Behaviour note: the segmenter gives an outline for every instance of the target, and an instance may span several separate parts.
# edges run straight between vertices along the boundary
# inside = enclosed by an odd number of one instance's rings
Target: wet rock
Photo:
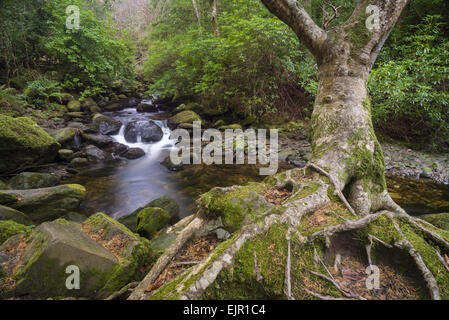
[[[232,130],[242,130],[242,126],[239,124],[233,124],[229,125],[224,125],[219,127],[218,129],[221,130],[231,129]]]
[[[61,103],[67,104],[68,103],[74,100],[74,99],[73,95],[72,95],[68,93],[61,93],[59,98],[60,98]]]
[[[72,150],[68,149],[60,149],[58,152],[58,157],[62,160],[66,162],[70,162],[74,157],[74,152]]]
[[[103,109],[106,111],[111,111],[109,112],[115,111],[119,111],[123,109],[121,105],[120,104],[120,103],[115,102],[110,104],[109,104],[104,107]]]
[[[127,159],[132,160],[140,158],[144,156],[145,156],[145,151],[139,148],[130,148],[125,152],[124,152],[122,156]]]
[[[17,201],[9,206],[28,215],[31,220],[38,223],[61,217],[69,213],[77,210],[80,204],[86,197],[86,190],[83,186],[77,185],[61,185],[55,187],[27,190],[16,190],[4,191],[5,193],[16,197]]]
[[[430,167],[425,167],[422,170],[421,174],[420,172],[420,178],[431,178],[432,174],[432,169],[428,168]]]
[[[157,112],[158,110],[157,106],[154,105],[150,102],[146,103],[140,103],[137,108],[137,111],[140,112]]]
[[[137,142],[140,135],[142,142],[156,142],[161,140],[163,136],[163,131],[158,125],[151,121],[134,121],[130,122],[126,125],[124,135],[127,142],[133,143]]]
[[[129,149],[129,147],[123,144],[116,142],[114,142],[110,148],[107,150],[109,151],[113,154],[119,156],[123,156]]]
[[[0,221],[12,220],[13,221],[20,224],[25,225],[32,225],[33,223],[29,217],[24,213],[9,207],[3,206],[0,205]]]
[[[105,161],[112,160],[112,156],[109,154],[103,151],[97,147],[92,145],[88,145],[90,146],[85,147],[84,151],[86,155],[89,162],[101,162]]]
[[[94,115],[92,119],[93,123],[93,125],[97,130],[100,134],[107,135],[113,135],[117,134],[122,126],[122,123],[119,121],[104,115],[98,113]]]
[[[23,172],[15,176],[10,180],[9,184],[12,189],[19,190],[36,189],[40,188],[53,187],[59,183],[58,179],[52,174],[44,173]]]
[[[49,135],[32,120],[26,117],[20,118],[13,118],[8,116],[0,115],[0,173],[5,173],[30,165],[38,165],[53,162],[61,145],[56,140]]]
[[[122,109],[129,108],[133,108],[137,107],[139,103],[137,99],[133,97],[131,97],[129,98],[120,100],[120,102],[119,102]]]
[[[88,159],[84,158],[74,158],[70,163],[71,166],[75,168],[79,168],[88,166],[89,164],[89,163]]]
[[[88,134],[84,133],[83,132],[82,137],[85,141],[89,143],[97,146],[101,148],[104,147],[111,146],[114,141],[110,136],[99,134]]]
[[[137,225],[136,230],[140,235],[149,239],[153,237],[156,232],[164,228],[169,222],[171,218],[168,212],[161,208],[145,208],[138,213],[137,218]]]
[[[137,223],[137,219],[139,212],[146,208],[159,208],[163,209],[168,212],[170,217],[169,222],[174,223],[179,219],[179,215],[180,211],[179,205],[176,200],[171,197],[167,196],[163,196],[150,202],[144,206],[137,209],[130,214],[119,219],[119,222],[122,223],[132,231],[136,231]]]
[[[178,164],[173,163],[170,156],[167,156],[161,163],[161,164],[171,171],[179,171],[184,169],[184,167],[182,163]]]
[[[78,135],[80,131],[78,129],[72,128],[67,127],[56,131],[51,134],[55,139],[63,148],[67,149],[71,149],[76,147],[75,137]]]

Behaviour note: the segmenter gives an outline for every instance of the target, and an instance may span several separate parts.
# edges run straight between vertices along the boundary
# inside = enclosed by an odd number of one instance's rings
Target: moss
[[[245,220],[252,221],[260,214],[266,211],[268,203],[259,197],[266,189],[266,185],[261,183],[250,183],[245,186],[237,187],[227,191],[222,191],[224,189],[216,188],[201,196],[200,201],[202,207],[205,214],[211,218],[215,218],[222,217],[222,220],[225,227],[231,233],[239,229],[245,221]]]
[[[430,214],[422,216],[420,218],[430,223],[439,228],[444,230],[449,231],[449,213],[441,213],[439,214]]]
[[[11,220],[6,220],[8,221],[0,221],[0,245],[8,239],[13,236],[18,234],[25,233],[29,231],[29,227],[26,226],[18,223]]]
[[[349,39],[354,49],[360,50],[366,46],[371,39],[373,34],[369,30],[366,26],[366,21],[369,16],[362,10],[357,18],[356,16],[351,26],[346,30],[347,39]],[[356,54],[353,51],[352,54]]]
[[[192,123],[195,121],[203,122],[200,116],[193,111],[189,110],[185,111],[183,111],[177,114],[169,119],[169,123],[173,124],[178,125],[182,123]]]
[[[150,239],[154,236],[155,233],[165,227],[169,222],[171,218],[169,213],[163,209],[159,208],[146,208],[139,212],[137,219],[137,227],[136,229],[139,234]]]

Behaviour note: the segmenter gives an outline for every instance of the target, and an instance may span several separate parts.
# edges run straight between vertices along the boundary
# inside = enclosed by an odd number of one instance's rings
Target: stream
[[[90,215],[96,212],[103,212],[116,219],[126,215],[138,208],[157,198],[166,195],[170,196],[177,200],[181,209],[181,218],[194,213],[196,197],[214,187],[223,187],[244,184],[251,181],[261,181],[265,178],[259,175],[259,168],[254,165],[191,165],[178,172],[171,171],[161,164],[175,146],[175,141],[170,139],[171,130],[167,126],[167,116],[163,111],[151,113],[138,113],[135,108],[128,108],[120,111],[103,113],[121,121],[123,125],[119,133],[112,137],[115,141],[126,145],[132,148],[140,148],[147,152],[145,156],[136,160],[122,161],[112,164],[92,165],[78,175],[65,182],[85,185],[89,195],[82,205],[82,210],[85,214]],[[387,177],[388,187],[393,199],[409,213],[415,215],[444,212],[449,212],[449,186],[440,185],[432,183],[397,177]],[[163,129],[163,139],[155,143],[130,143],[125,140],[124,129],[127,123],[131,121],[151,119]],[[293,167],[280,161],[279,172]]]

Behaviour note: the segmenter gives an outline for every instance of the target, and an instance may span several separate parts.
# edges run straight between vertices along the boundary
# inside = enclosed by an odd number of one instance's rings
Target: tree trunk
[[[201,32],[202,31],[201,18],[201,13],[200,13],[198,5],[197,0],[192,0],[192,4],[194,9],[197,21],[198,26],[198,30]]]
[[[214,33],[215,37],[219,37],[220,35],[220,31],[218,22],[217,7],[217,0],[210,0],[211,12],[211,18],[214,30]]]

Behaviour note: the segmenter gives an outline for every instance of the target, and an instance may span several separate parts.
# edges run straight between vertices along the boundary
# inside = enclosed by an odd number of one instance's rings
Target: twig
[[[326,3],[326,5],[332,8],[334,12],[332,16],[324,23],[323,28],[325,30],[327,30],[327,28],[332,21],[338,17],[339,17],[338,10],[342,7],[340,6],[336,7],[330,3]],[[326,9],[323,5],[322,7],[322,11],[323,9],[324,13],[327,13]]]
[[[309,294],[313,296],[322,300],[356,300],[356,299],[338,298],[330,296],[326,296],[316,293],[305,288],[304,287],[304,291],[305,291]]]
[[[449,267],[444,259],[438,251],[438,250],[435,249],[435,252],[441,262],[444,266],[447,271],[449,272]]]
[[[357,216],[356,212],[354,210],[346,199],[342,192],[339,189],[336,182],[335,181],[331,175],[321,168],[315,164],[313,163],[311,163],[308,165],[320,173],[324,175],[328,178],[329,178],[332,184],[334,185],[335,189],[335,193],[340,199],[344,204],[350,212],[352,214],[356,216]]]
[[[189,265],[193,265],[201,263],[201,261],[182,261],[180,262],[176,262],[173,264],[176,268],[176,266]]]
[[[290,234],[290,230],[289,230],[286,237],[287,241],[287,260],[285,274],[286,289],[286,293],[288,300],[294,300],[291,290],[291,251]]]

